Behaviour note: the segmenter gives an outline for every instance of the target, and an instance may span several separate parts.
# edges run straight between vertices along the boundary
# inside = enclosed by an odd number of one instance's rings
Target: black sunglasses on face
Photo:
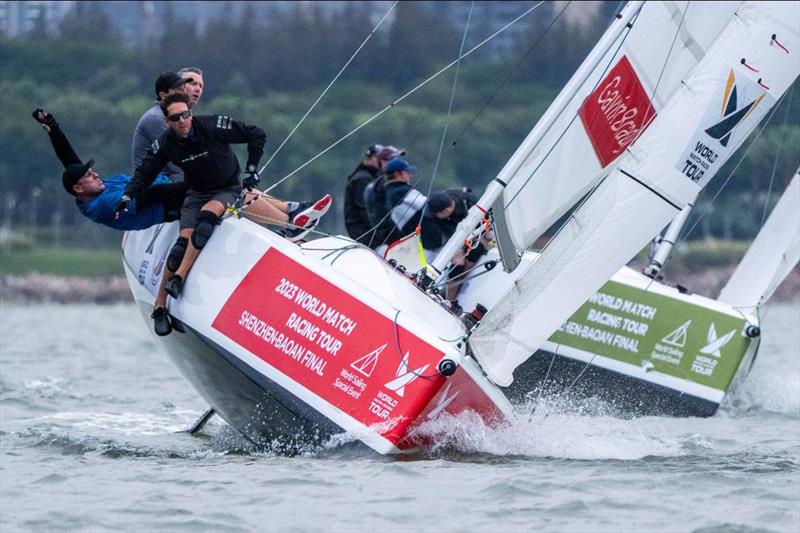
[[[167,116],[167,120],[171,122],[177,122],[181,119],[187,119],[191,117],[192,115],[190,110],[185,110],[185,111]]]

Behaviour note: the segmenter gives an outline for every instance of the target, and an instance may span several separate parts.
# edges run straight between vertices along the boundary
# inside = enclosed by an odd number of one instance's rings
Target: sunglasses
[[[185,110],[185,111],[167,116],[167,120],[171,122],[177,122],[181,119],[186,119],[191,118],[192,114],[190,110]]]

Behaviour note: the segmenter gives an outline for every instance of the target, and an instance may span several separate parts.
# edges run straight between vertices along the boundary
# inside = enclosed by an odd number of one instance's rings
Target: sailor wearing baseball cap
[[[148,151],[156,140],[166,131],[167,127],[160,105],[161,100],[168,95],[177,92],[183,92],[183,87],[193,79],[189,77],[183,78],[174,72],[168,71],[162,73],[155,79],[155,92],[157,99],[153,104],[140,118],[134,130],[131,147],[131,158],[132,170],[136,169],[144,159]],[[183,181],[183,173],[176,165],[169,163],[162,174],[168,175],[171,181]]]
[[[420,213],[425,205],[427,198],[410,184],[416,168],[404,159],[400,157],[395,157],[387,162],[384,168],[386,178],[382,181],[376,179],[365,192],[365,199],[369,205],[370,222],[377,227],[374,240],[371,246],[377,249],[411,233],[415,230]]]

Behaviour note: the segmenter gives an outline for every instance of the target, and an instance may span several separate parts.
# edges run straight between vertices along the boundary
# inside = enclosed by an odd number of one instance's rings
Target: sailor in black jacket
[[[175,93],[164,98],[160,104],[170,127],[152,146],[142,163],[136,170],[116,208],[117,212],[125,211],[132,200],[138,199],[169,161],[182,169],[188,189],[180,214],[180,237],[168,256],[165,272],[156,300],[153,314],[156,332],[160,335],[170,334],[171,328],[165,307],[167,293],[174,298],[180,297],[184,281],[199,253],[210,237],[227,206],[234,204],[243,190],[239,178],[239,163],[230,145],[248,143],[248,156],[243,185],[251,190],[258,182],[257,166],[262,155],[266,137],[264,131],[255,126],[247,125],[225,116],[202,116],[192,117],[187,96],[182,93]]]

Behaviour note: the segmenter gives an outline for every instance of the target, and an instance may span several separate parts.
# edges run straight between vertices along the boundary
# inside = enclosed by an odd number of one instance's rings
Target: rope
[[[266,189],[265,192],[269,192],[326,153],[367,125],[382,115],[397,104],[404,100],[409,96],[446,71],[462,59],[470,55],[501,33],[540,6],[546,2],[541,0],[517,17],[469,50],[426,79],[396,100],[387,105],[377,113],[360,124],[355,128],[310,159]]]
[[[395,1],[368,35],[357,48],[344,65],[329,83],[328,85],[319,96],[279,146],[260,170],[259,174],[264,172],[267,167],[314,109],[359,53],[394,9],[399,0]]]
[[[544,162],[551,154],[561,141],[566,133],[578,117],[578,113],[576,112],[564,129],[536,167],[532,170],[523,184],[504,207],[507,208],[517,199],[519,195],[524,189]],[[593,92],[605,76],[618,52],[624,44],[641,12],[639,12],[631,21],[626,32],[619,45],[612,55],[608,63],[590,92]]]
[[[785,135],[779,135],[779,142],[772,168],[767,195],[765,200],[764,207],[762,214],[760,226],[763,226],[766,219],[769,201],[772,191],[774,179],[776,172],[779,159],[782,148]],[[792,86],[787,103],[782,129],[785,129],[787,123],[792,101],[794,86]]]
[[[435,182],[443,151],[453,107],[455,93],[457,85],[461,63],[460,58],[463,53],[467,37],[475,2],[473,0],[471,3],[459,50],[459,59],[456,65],[451,91],[448,108],[441,139],[430,181],[426,197],[429,198]],[[425,210],[425,206],[420,211],[418,225],[422,224],[422,220]]]
[[[539,44],[561,16],[564,12],[571,4],[573,0],[569,0],[554,19],[550,23],[544,31],[531,46],[524,55],[513,68],[509,71],[505,77],[478,111],[470,120],[467,124],[452,142],[451,146],[455,146],[461,138],[494,99],[500,91],[516,72],[522,64]]]

